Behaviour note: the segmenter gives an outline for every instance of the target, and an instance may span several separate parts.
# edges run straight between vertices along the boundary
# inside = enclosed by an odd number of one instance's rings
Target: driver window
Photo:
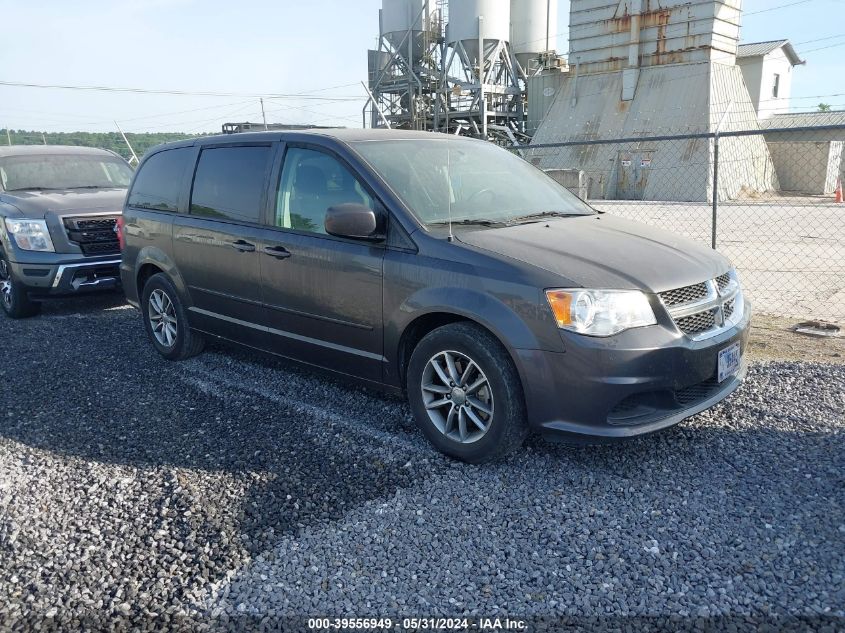
[[[364,188],[345,166],[331,156],[319,151],[300,148],[289,148],[286,154],[276,197],[275,226],[285,228],[325,234],[324,222],[326,211],[329,207],[345,203],[357,203],[375,209],[374,202]]]

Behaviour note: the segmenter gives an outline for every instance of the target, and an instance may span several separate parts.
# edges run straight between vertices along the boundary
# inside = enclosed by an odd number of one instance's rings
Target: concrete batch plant
[[[556,37],[557,0],[383,0],[380,15],[379,48],[369,51],[369,88],[371,95],[364,112],[364,124],[375,127],[385,126],[471,134],[485,138],[501,138],[512,141],[519,137],[525,141],[527,79],[545,65],[563,63],[550,48]]]

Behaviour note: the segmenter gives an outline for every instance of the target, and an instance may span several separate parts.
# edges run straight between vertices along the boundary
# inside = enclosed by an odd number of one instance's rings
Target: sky
[[[125,131],[218,132],[223,121],[261,121],[260,95],[274,95],[264,100],[269,122],[360,127],[365,96],[360,81],[367,78],[366,49],[377,46],[379,0],[128,0],[0,0],[3,29],[0,41],[0,82],[151,89],[169,91],[227,93],[219,96],[145,94],[0,86],[0,128],[48,131],[116,131],[115,120]],[[745,0],[741,40],[747,42],[789,38],[807,64],[795,69],[792,106],[794,110],[814,110],[820,101],[845,110],[845,0]],[[569,1],[560,0],[557,51],[566,54]]]

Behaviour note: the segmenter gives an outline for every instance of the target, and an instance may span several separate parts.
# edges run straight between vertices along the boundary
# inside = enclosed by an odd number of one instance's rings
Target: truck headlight
[[[598,290],[590,289],[554,289],[546,291],[546,296],[557,323],[558,327],[585,335],[601,337],[611,336],[628,329],[656,324],[656,318],[646,295],[639,291]]]
[[[46,222],[45,220],[22,219],[6,218],[5,223],[7,231],[14,239],[18,247],[23,250],[32,251],[54,252],[55,251]]]

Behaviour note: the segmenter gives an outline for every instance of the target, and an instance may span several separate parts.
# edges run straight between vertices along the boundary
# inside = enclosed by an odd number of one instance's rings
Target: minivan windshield
[[[491,143],[442,135],[442,138],[362,141],[352,143],[353,147],[383,178],[423,224],[430,226],[451,222],[455,224],[489,226],[561,215],[587,215],[595,213],[592,209],[564,187],[523,159]]]
[[[31,155],[0,158],[0,183],[5,191],[89,189],[127,188],[132,178],[132,171],[126,163],[115,157],[67,154],[55,155]]]

